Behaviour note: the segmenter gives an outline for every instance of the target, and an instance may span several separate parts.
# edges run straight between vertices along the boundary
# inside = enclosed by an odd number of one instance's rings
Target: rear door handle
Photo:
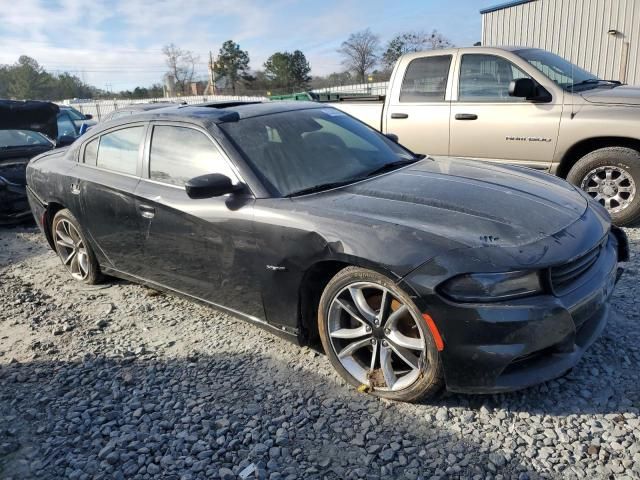
[[[155,217],[155,208],[151,206],[141,204],[143,205],[139,205],[139,210],[141,214],[142,217],[150,219]]]
[[[405,119],[409,117],[409,115],[405,113],[392,113],[391,116],[392,119]]]
[[[79,184],[73,183],[70,186],[70,192],[74,195],[79,195],[81,190],[80,189]]]
[[[463,113],[459,113],[455,115],[455,119],[458,120],[475,120],[479,117],[475,114]]]

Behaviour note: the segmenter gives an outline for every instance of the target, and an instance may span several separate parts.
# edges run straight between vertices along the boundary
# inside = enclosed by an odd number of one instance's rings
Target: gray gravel
[[[0,478],[78,479],[101,478],[237,479],[466,478],[525,479],[548,478],[640,478],[640,301],[640,230],[628,230],[634,254],[627,273],[616,290],[614,302],[620,314],[612,318],[606,332],[574,370],[560,379],[518,393],[487,396],[450,395],[418,405],[392,403],[357,393],[338,378],[324,355],[291,344],[220,312],[125,282],[112,281],[96,287],[80,288],[70,280],[35,229],[0,230],[0,405]]]

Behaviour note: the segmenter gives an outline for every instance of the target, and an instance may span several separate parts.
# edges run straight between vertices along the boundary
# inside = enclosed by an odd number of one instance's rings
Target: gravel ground
[[[575,369],[563,378],[517,393],[486,396],[450,395],[419,405],[392,403],[361,394],[342,383],[323,355],[296,346],[223,313],[130,283],[112,280],[95,287],[80,288],[68,276],[35,228],[0,230],[0,295],[3,301],[0,313],[0,478],[78,479],[99,478],[247,479],[452,478],[534,479],[539,478],[640,478],[640,301],[640,230],[628,230],[634,255],[615,293],[614,304],[620,314],[613,316],[605,333]]]

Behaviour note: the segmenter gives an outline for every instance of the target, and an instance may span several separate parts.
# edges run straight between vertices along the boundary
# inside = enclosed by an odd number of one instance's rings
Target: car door
[[[549,169],[554,155],[562,110],[561,99],[553,98],[550,102],[540,103],[509,96],[509,83],[518,78],[530,78],[527,74],[507,59],[497,55],[483,54],[462,54],[460,60],[458,77],[457,100],[452,103],[451,122],[450,154],[454,156],[477,158],[506,163],[520,164],[534,168]]]
[[[57,119],[58,133],[58,138],[65,137],[63,136],[75,138],[78,136],[78,128],[70,116],[66,111],[63,110],[58,113]]]
[[[190,199],[183,186],[190,179],[204,174],[217,173],[226,175],[236,184],[240,179],[233,165],[207,132],[195,126],[157,122],[152,124],[147,141],[147,153],[143,178],[136,192],[139,199],[137,205],[144,235],[145,278],[176,290],[262,319],[264,314],[257,276],[254,271],[255,243],[253,228],[254,197],[247,192],[204,199]]]
[[[80,223],[89,235],[106,266],[131,275],[139,275],[141,262],[142,238],[134,194],[139,179],[146,127],[142,122],[112,129],[83,144],[81,148],[81,157],[73,172],[72,193],[79,197],[81,206]]]
[[[447,155],[449,148],[449,119],[451,106],[447,94],[453,55],[435,55],[412,58],[408,61],[406,69],[398,68],[399,73],[404,71],[404,78],[392,78],[391,84],[397,87],[392,87],[386,113],[383,131],[397,135],[400,143],[417,153],[440,155]]]

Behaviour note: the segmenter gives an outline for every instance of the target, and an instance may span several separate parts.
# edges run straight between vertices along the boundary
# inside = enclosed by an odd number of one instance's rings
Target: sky
[[[322,1],[281,0],[0,0],[0,64],[12,64],[23,54],[33,57],[48,71],[56,73],[68,71],[99,88],[117,91],[161,82],[166,68],[161,50],[164,45],[172,43],[199,56],[196,72],[199,77],[206,78],[208,54],[210,50],[216,53],[225,40],[232,39],[249,52],[252,70],[261,69],[265,60],[276,51],[303,50],[315,76],[343,70],[340,57],[336,51],[349,34],[368,28],[379,35],[383,45],[397,33],[416,30],[430,31],[436,29],[447,37],[457,46],[469,46],[481,39],[481,20],[479,9],[502,2],[495,0],[385,0],[326,0]]]

